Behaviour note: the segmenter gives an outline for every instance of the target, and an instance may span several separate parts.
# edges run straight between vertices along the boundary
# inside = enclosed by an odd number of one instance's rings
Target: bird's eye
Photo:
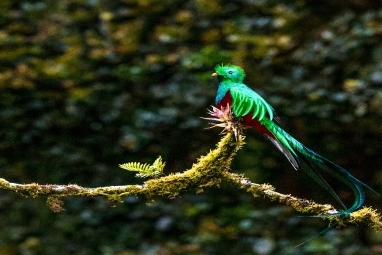
[[[233,74],[233,71],[229,71],[228,74]]]

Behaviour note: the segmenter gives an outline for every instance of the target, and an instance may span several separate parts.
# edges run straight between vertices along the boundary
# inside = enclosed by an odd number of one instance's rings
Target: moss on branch
[[[140,195],[144,196],[148,199],[152,199],[158,196],[173,197],[178,196],[181,192],[192,191],[199,193],[206,187],[217,186],[223,181],[233,184],[240,189],[250,193],[255,197],[262,196],[274,201],[290,206],[298,212],[309,213],[316,215],[333,213],[338,211],[331,205],[327,204],[319,204],[311,200],[303,199],[289,195],[279,193],[275,191],[274,187],[268,184],[257,184],[250,181],[242,175],[229,172],[232,160],[236,153],[244,143],[244,137],[239,135],[236,139],[230,132],[221,139],[216,148],[200,158],[190,169],[183,172],[148,180],[141,185],[110,186],[93,188],[82,187],[76,184],[62,185],[49,184],[47,185],[41,185],[36,183],[28,184],[23,184],[11,183],[4,179],[0,179],[0,189],[12,191],[27,197],[33,197],[46,196],[48,204],[53,211],[57,212],[63,210],[63,205],[62,198],[73,196],[104,196],[113,201],[122,202],[122,197],[132,195],[138,196]],[[338,221],[342,225],[349,223],[363,223],[368,225],[375,230],[382,230],[382,223],[380,215],[374,209],[367,207],[363,207],[346,218],[340,217],[323,217],[332,221]]]

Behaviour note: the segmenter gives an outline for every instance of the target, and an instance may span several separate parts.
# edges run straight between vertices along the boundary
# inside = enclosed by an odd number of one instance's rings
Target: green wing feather
[[[239,84],[231,87],[230,91],[232,99],[232,108],[235,116],[242,117],[252,112],[252,118],[257,118],[260,122],[264,117],[268,117],[271,121],[274,115],[274,111],[272,107],[258,94],[245,85],[243,84]]]

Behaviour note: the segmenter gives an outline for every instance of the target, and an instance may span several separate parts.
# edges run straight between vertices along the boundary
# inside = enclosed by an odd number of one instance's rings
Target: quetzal
[[[296,170],[301,169],[304,171],[334,197],[344,209],[339,212],[331,214],[329,216],[342,216],[350,214],[361,207],[365,200],[365,194],[364,187],[376,192],[359,180],[343,168],[306,147],[281,128],[277,123],[274,109],[258,94],[243,83],[245,76],[245,72],[241,67],[229,64],[223,65],[224,64],[215,66],[215,71],[212,75],[218,78],[219,84],[215,101],[218,109],[229,105],[235,117],[238,118],[243,126],[254,128],[266,137],[270,141],[284,154],[291,164]],[[354,192],[354,204],[348,209],[335,192],[322,176],[322,172],[326,172],[345,184]],[[300,167],[303,161],[307,167]]]

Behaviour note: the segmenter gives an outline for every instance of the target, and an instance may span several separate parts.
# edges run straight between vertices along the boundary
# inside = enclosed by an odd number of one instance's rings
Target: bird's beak
[[[212,74],[213,77],[217,77],[218,75],[216,72]]]

